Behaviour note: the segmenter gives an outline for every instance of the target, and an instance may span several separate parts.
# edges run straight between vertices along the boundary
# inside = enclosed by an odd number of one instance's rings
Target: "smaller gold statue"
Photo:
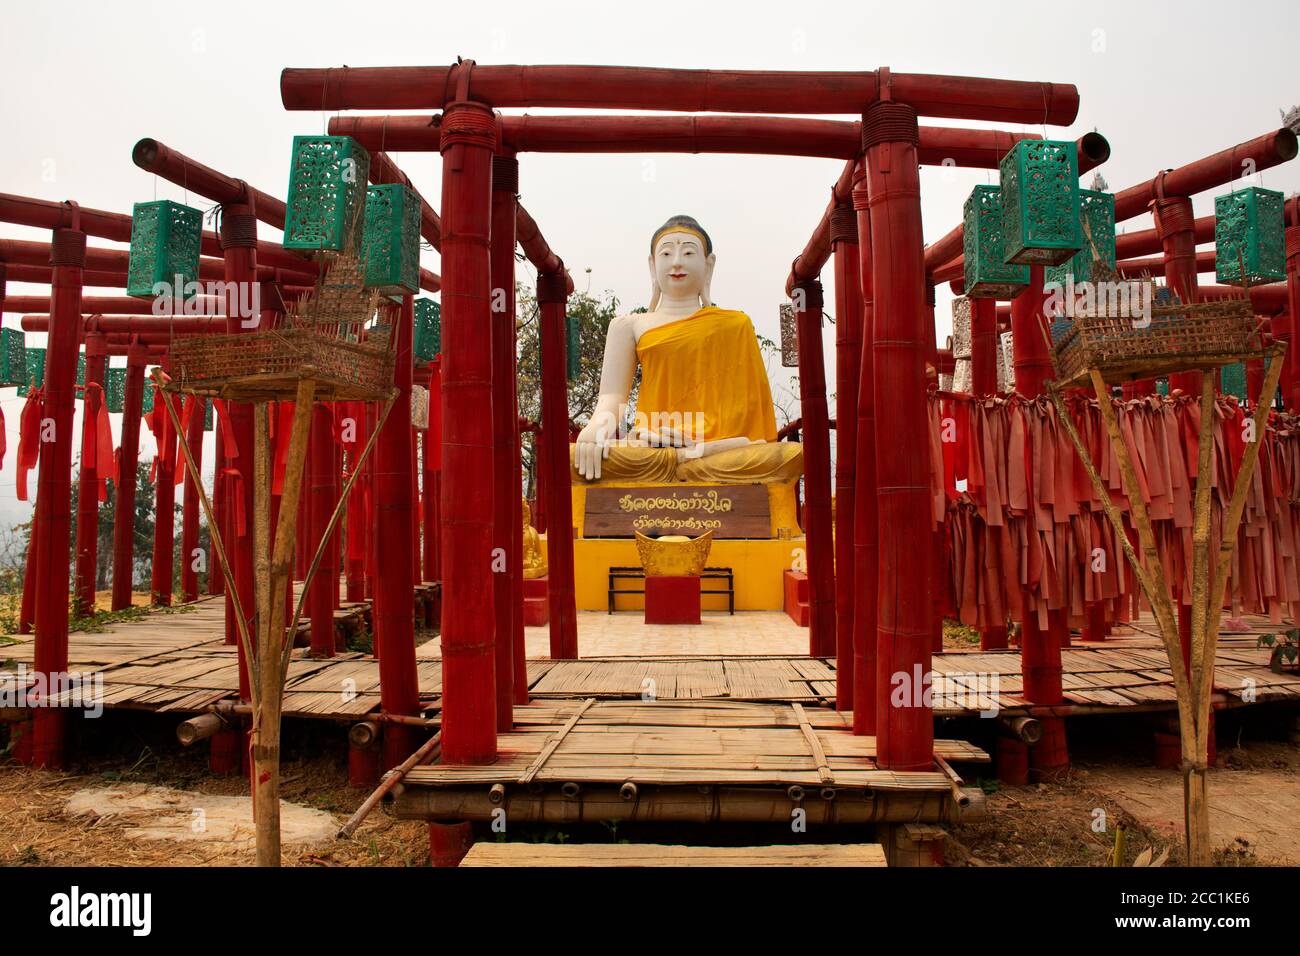
[[[535,579],[547,575],[547,568],[546,561],[541,549],[540,537],[537,531],[531,524],[531,510],[525,497],[522,508],[523,554],[523,578],[528,579]]]

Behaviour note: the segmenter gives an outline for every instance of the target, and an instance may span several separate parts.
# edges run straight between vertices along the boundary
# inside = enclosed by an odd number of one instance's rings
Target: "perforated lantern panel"
[[[963,246],[965,295],[972,298],[993,298],[1007,300],[1015,297],[1029,281],[1029,266],[1006,263],[1003,251],[1004,242],[1001,187],[982,185],[973,189],[964,206]]]
[[[124,409],[126,373],[126,368],[117,368],[109,367],[106,371],[105,384],[106,406],[109,413],[122,413]]]
[[[362,248],[362,258],[365,264],[365,286],[377,289],[388,295],[414,294],[419,291],[419,262],[421,210],[419,197],[403,184],[369,186],[367,193]]]
[[[76,379],[76,384],[84,389],[86,376],[86,358],[84,353],[80,353],[78,357]],[[77,393],[75,397],[79,399],[83,397],[82,393]]]
[[[793,305],[789,303],[780,303],[779,308],[779,324],[781,336],[781,367],[794,368],[798,367],[799,361],[797,326]]]
[[[126,293],[132,297],[153,298],[156,283],[165,283],[172,287],[174,300],[184,300],[184,286],[198,279],[202,224],[202,214],[199,210],[168,200],[134,204]]]
[[[0,386],[21,385],[26,381],[26,362],[25,335],[20,329],[2,329],[0,333]]]
[[[425,297],[414,300],[414,310],[415,324],[413,344],[414,361],[425,363],[431,362],[440,352],[440,304],[436,301]]]
[[[27,395],[32,385],[39,387],[43,385],[46,359],[46,348],[25,348],[25,384],[19,387],[17,394],[21,396]]]
[[[1021,140],[1007,153],[1000,165],[1002,197],[1004,261],[1008,263],[1051,266],[1067,262],[1083,245],[1080,223],[1077,147],[1072,141]]]
[[[204,419],[203,431],[210,432],[214,430],[214,406],[211,400],[203,397]]]
[[[1284,198],[1281,192],[1255,187],[1250,187],[1215,198],[1216,279],[1221,283],[1235,285],[1251,285],[1279,281],[1285,278],[1285,232],[1283,208]]]
[[[1244,363],[1237,363],[1223,366],[1220,371],[1221,385],[1221,392],[1226,395],[1233,395],[1243,402],[1247,401],[1247,371]]]
[[[355,248],[361,239],[364,226],[364,207],[370,160],[368,152],[350,137],[326,136],[295,136],[294,140],[283,245],[287,249],[339,252]]]
[[[1080,220],[1083,246],[1069,261],[1058,266],[1048,267],[1045,271],[1045,281],[1065,284],[1068,278],[1072,277],[1075,283],[1092,281],[1092,265],[1094,261],[1100,261],[1113,270],[1116,266],[1116,232],[1114,195],[1109,193],[1080,189]]]

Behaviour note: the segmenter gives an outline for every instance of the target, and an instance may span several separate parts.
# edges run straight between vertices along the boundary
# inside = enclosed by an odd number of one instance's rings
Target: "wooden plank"
[[[474,845],[459,865],[474,867],[696,867],[771,866],[883,867],[887,865],[882,847],[878,844],[811,844],[744,847],[708,847],[644,844],[550,844],[481,842]]]
[[[552,738],[541,752],[536,760],[520,777],[517,782],[521,784],[527,784],[533,780],[547,760],[585,713],[595,702],[595,698],[587,698],[558,733]]]

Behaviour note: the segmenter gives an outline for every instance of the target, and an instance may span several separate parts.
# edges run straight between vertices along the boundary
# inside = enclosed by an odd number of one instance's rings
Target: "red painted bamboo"
[[[313,404],[309,441],[309,483],[307,501],[307,522],[300,526],[299,541],[303,543],[307,554],[314,555],[332,516],[335,504],[331,491],[331,477],[334,467],[334,445],[332,431],[332,418],[329,406],[323,402]],[[330,577],[338,578],[337,568],[330,567],[330,550],[327,546],[315,575],[309,585],[306,609],[311,622],[310,635],[310,652],[313,657],[324,658],[334,656],[335,643],[334,626],[334,605]]]
[[[231,536],[224,543],[231,564],[239,601],[251,626],[251,616],[256,605],[253,537],[254,493],[253,466],[253,407],[248,402],[226,402],[229,425],[225,449],[231,462],[227,471],[227,502],[230,506]],[[256,218],[252,209],[244,200],[223,205],[221,222],[221,240],[225,264],[225,281],[233,288],[238,289],[255,280],[261,250],[254,239],[256,232]],[[250,700],[247,663],[243,657],[243,644],[237,638],[238,629],[232,602],[227,601],[226,642],[235,644],[239,658],[241,700]],[[227,332],[232,334],[253,332],[236,315],[227,318]]]
[[[930,676],[933,595],[930,575],[914,573],[915,547],[932,534],[928,455],[901,453],[897,443],[928,433],[925,366],[928,336],[925,326],[925,279],[915,109],[900,103],[880,101],[866,110],[863,120],[871,226],[875,331],[873,346],[875,415],[895,440],[886,442],[877,434],[876,469],[880,551],[879,569],[876,727],[878,764],[894,770],[924,770],[933,766],[933,716],[926,690]]]
[[[440,550],[440,488],[442,429],[441,360],[436,355],[428,366],[429,386],[429,424],[425,434],[423,461],[425,493],[422,502],[424,561],[426,580],[441,581]]]
[[[1016,392],[1027,398],[1034,399],[1043,395],[1046,381],[1053,376],[1045,310],[1044,273],[1043,266],[1030,266],[1030,281],[1011,305],[1012,328]],[[1041,628],[1036,612],[1028,610],[1022,623],[1021,646],[1021,666],[1024,697],[1037,704],[1056,704],[1062,701],[1061,633],[1069,634],[1064,609],[1050,609],[1048,613],[1048,628]],[[1039,772],[1055,773],[1069,763],[1064,744],[1064,726],[1061,718],[1044,718],[1052,723],[1044,729],[1045,744],[1031,748],[1031,760]]]
[[[212,505],[212,514],[217,530],[224,542],[227,533],[224,518],[226,511],[225,500],[225,484],[221,473],[224,466],[224,439],[223,430],[213,409],[214,429],[214,467]],[[210,529],[208,556],[208,594],[214,596],[223,595],[225,590],[224,578],[213,534],[214,529]]]
[[[182,601],[189,602],[197,600],[199,594],[198,581],[198,563],[202,553],[199,547],[200,525],[200,506],[198,490],[187,470],[184,479],[184,491],[182,519],[181,581]],[[205,408],[207,403],[205,398],[190,397],[186,403],[194,403],[183,438],[200,473],[202,469]]]
[[[378,438],[375,452],[374,537],[376,553],[383,557],[382,573],[376,574],[373,613],[376,647],[379,660],[382,710],[388,714],[416,716],[420,711],[415,655],[413,616],[414,589],[411,527],[414,517],[410,478],[411,458],[410,450],[411,432],[409,414],[412,379],[412,346],[414,326],[413,296],[404,296],[400,308],[391,310],[396,342],[395,386],[398,391],[394,413],[389,415]],[[412,753],[416,745],[415,727],[389,723],[384,729],[383,769],[393,768]],[[449,682],[448,665],[455,652],[449,649],[444,635],[444,699]]]
[[[153,551],[151,565],[151,602],[163,606],[171,606],[173,591],[175,514],[174,516],[177,438],[169,415],[159,407],[160,434],[155,435],[157,446],[155,477],[155,515]],[[155,387],[155,404],[165,401],[172,403],[179,402],[175,396],[165,394]]]
[[[859,122],[788,117],[706,115],[531,115],[499,117],[503,149],[512,152],[628,153],[647,152],[782,155],[853,159],[860,153],[861,129]],[[918,157],[921,164],[996,169],[1005,153],[1020,139],[1039,138],[1041,134],[990,129],[921,126]],[[435,115],[405,114],[387,116],[336,116],[329,119],[329,134],[350,136],[372,151],[437,152],[442,129]]]
[[[85,315],[83,319],[83,331],[88,334],[100,334],[114,336],[153,336],[157,342],[165,344],[173,334],[219,333],[225,331],[227,320],[223,316],[187,317],[158,317],[142,315],[109,315],[95,313]],[[43,332],[48,330],[48,314],[25,314],[21,320],[21,327],[26,331]]]
[[[120,610],[132,606],[134,567],[135,505],[140,432],[143,398],[145,365],[147,356],[142,348],[137,348],[128,354],[124,387],[124,408],[120,435],[118,470],[115,492],[114,543],[112,584],[112,610]]]
[[[492,474],[491,405],[491,275],[489,251],[491,216],[491,161],[497,138],[493,113],[487,106],[466,101],[453,104],[444,115],[442,194],[443,229],[442,248],[443,464],[442,511],[443,631],[442,760],[451,764],[491,763],[497,754],[496,732],[493,583],[491,566],[493,537]]]
[[[793,72],[671,69],[617,66],[479,65],[467,60],[455,66],[342,68],[287,68],[281,74],[281,95],[284,108],[331,112],[348,109],[411,109],[447,107],[458,88],[499,109],[514,107],[540,107],[596,109],[639,109],[680,112],[857,114],[880,97],[882,84],[889,86],[893,99],[910,104],[920,115],[1036,124],[1069,125],[1077,116],[1078,92],[1074,85],[891,72],[886,69],[855,72]]]
[[[859,281],[862,306],[859,378],[854,412],[857,418],[853,530],[854,557],[853,676],[854,699],[853,732],[859,735],[875,735],[878,706],[877,685],[879,563],[876,465],[877,441],[875,426],[874,354],[875,334],[872,234],[868,184],[864,177],[852,190],[852,202],[856,214],[859,245]]]
[[[972,394],[980,398],[998,394],[996,301],[992,299],[971,299],[970,303],[971,343],[971,368]],[[1005,649],[1008,643],[1008,628],[1004,624],[984,626],[980,631],[981,650]],[[1001,533],[1001,529],[992,529],[989,533]]]
[[[856,410],[861,352],[863,306],[860,281],[860,256],[856,214],[849,204],[837,208],[831,224],[836,304],[836,416],[835,509],[836,689],[836,709],[843,711],[854,711],[854,637],[855,580],[854,559],[855,473],[857,453],[857,417]]]
[[[546,273],[538,276],[537,297],[540,313],[542,400],[542,441],[546,444],[544,489],[546,494],[548,579],[550,651],[552,659],[576,659],[578,655],[573,553],[573,544],[566,363],[565,305],[567,301],[562,274]]]
[[[1287,226],[1285,234],[1288,313],[1287,331],[1293,349],[1297,339],[1295,332],[1297,318],[1300,314],[1300,225]],[[1284,404],[1292,411],[1300,407],[1300,359],[1293,355],[1289,347],[1285,361],[1291,362],[1286,379],[1286,388],[1283,395]],[[1300,202],[1293,198],[1287,205],[1291,208],[1300,212]]]
[[[809,588],[810,620],[810,655],[828,657],[836,654],[836,606],[830,494],[831,486],[828,419],[822,338],[823,290],[818,280],[802,280],[794,289],[794,303],[799,351],[800,402],[803,425],[806,559]]]
[[[1198,276],[1196,245],[1194,235],[1194,219],[1191,200],[1181,196],[1153,199],[1151,206],[1157,229],[1161,236],[1163,247],[1163,271],[1166,285],[1181,302],[1197,302]],[[1170,390],[1181,389],[1189,396],[1200,396],[1202,372],[1191,371],[1168,376]],[[1185,659],[1190,670],[1190,656]]]
[[[55,270],[52,292],[52,322],[47,344],[36,513],[42,544],[37,548],[36,603],[34,614],[34,670],[48,681],[60,681],[68,670],[68,632],[71,518],[70,509],[75,377],[81,332],[81,283],[86,233],[74,228],[54,230],[51,263]],[[65,763],[66,708],[45,706],[34,709],[32,720],[32,765],[60,769]]]
[[[76,557],[74,591],[79,616],[88,616],[95,612],[98,547],[99,473],[102,463],[98,461],[97,448],[99,410],[104,400],[103,385],[107,361],[106,350],[100,336],[88,335],[85,339],[85,390],[83,394],[83,419],[81,452],[78,476],[78,509],[76,521]]]
[[[366,599],[365,558],[367,552],[370,526],[366,514],[366,502],[368,498],[367,482],[363,474],[353,484],[348,496],[346,519],[345,598],[350,603],[362,602]],[[351,401],[348,405],[344,426],[352,432],[352,441],[348,443],[347,468],[349,475],[355,471],[360,450],[367,444],[369,433],[364,403]]]
[[[512,448],[518,445],[515,357],[515,258],[518,179],[518,161],[512,156],[499,154],[492,158],[491,245],[491,365],[493,457],[493,518],[496,709],[498,733],[512,729],[515,673],[514,579],[522,575],[522,544],[519,470],[513,466]]]

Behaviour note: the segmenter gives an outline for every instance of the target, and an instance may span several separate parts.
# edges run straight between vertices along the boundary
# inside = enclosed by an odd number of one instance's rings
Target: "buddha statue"
[[[523,542],[522,557],[523,579],[535,579],[547,575],[547,564],[541,549],[539,532],[531,525],[531,511],[527,498],[523,498],[522,511],[522,524]]]
[[[710,237],[693,217],[678,215],[669,219],[651,238],[649,260],[652,292],[648,311],[620,316],[611,321],[606,338],[598,401],[592,415],[571,449],[575,482],[699,482],[704,483],[789,482],[802,474],[802,449],[798,443],[778,442],[770,387],[753,325],[747,314],[713,306],[709,292],[716,259]],[[627,403],[638,365],[642,373],[636,411],[627,429]]]

